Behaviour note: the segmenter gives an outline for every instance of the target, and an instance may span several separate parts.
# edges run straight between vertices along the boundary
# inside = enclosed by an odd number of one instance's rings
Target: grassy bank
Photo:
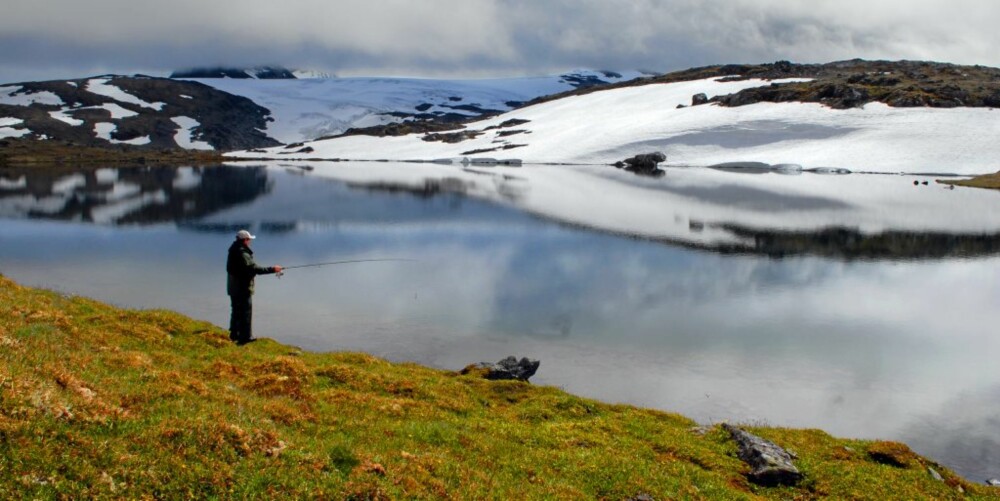
[[[167,311],[127,311],[87,299],[23,287],[0,276],[0,491],[13,498],[169,498],[492,499],[627,499],[644,494],[654,499],[721,499],[841,497],[859,499],[1000,498],[1000,491],[967,482],[896,443],[836,439],[818,430],[748,429],[795,452],[806,479],[795,487],[765,488],[746,481],[747,467],[736,458],[736,446],[719,427],[702,428],[680,415],[586,400],[555,389],[516,382],[495,382],[409,364],[396,364],[357,353],[308,353],[267,340],[236,348],[219,328]],[[927,467],[932,467],[945,478],[935,481]]]
[[[960,180],[938,180],[939,183],[943,184],[959,186],[993,189],[1000,189],[1000,172],[988,174]]]

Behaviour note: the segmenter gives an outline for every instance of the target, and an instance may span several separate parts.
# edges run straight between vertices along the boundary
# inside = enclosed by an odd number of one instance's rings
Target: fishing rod
[[[416,261],[413,259],[389,258],[385,258],[383,259],[361,259],[343,260],[327,262],[316,263],[287,266],[283,266],[281,272],[275,273],[279,278],[283,275],[285,270],[300,268],[319,267],[323,266],[367,262],[385,262],[394,261],[398,262],[403,261]]]

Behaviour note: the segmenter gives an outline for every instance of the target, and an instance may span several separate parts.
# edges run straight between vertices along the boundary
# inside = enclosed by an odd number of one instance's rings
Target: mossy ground
[[[1000,189],[1000,172],[977,176],[968,179],[956,180],[939,180],[936,182],[943,184],[958,186],[972,187],[992,189]]]
[[[170,312],[122,310],[84,298],[22,287],[0,276],[0,492],[11,498],[153,498],[470,499],[627,499],[644,493],[655,499],[752,499],[756,498],[931,499],[1000,497],[1000,491],[964,481],[899,444],[836,439],[818,430],[755,428],[749,430],[794,451],[806,480],[796,487],[766,488],[749,484],[733,443],[720,427],[698,428],[690,419],[674,414],[577,398],[558,389],[517,382],[495,382],[409,364],[396,364],[358,353],[308,353],[268,340],[237,348],[220,328]],[[926,469],[931,465],[945,480],[935,480]]]
[[[141,164],[198,165],[221,163],[224,159],[220,152],[176,149],[156,149],[126,145],[117,145],[113,147],[104,147],[80,145],[69,141],[9,138],[0,140],[0,167],[31,167],[48,168],[56,164],[62,164],[77,169],[91,167],[106,167],[124,164],[129,165]]]

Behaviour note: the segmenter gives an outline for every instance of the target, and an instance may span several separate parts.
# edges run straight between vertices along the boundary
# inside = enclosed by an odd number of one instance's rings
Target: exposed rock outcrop
[[[481,374],[485,379],[496,380],[513,380],[526,381],[535,374],[540,365],[540,361],[530,359],[523,357],[519,360],[514,356],[510,356],[495,363],[490,363],[484,362],[468,366],[461,371],[461,374]]]
[[[792,462],[793,456],[774,443],[727,424],[721,426],[728,432],[737,443],[739,458],[751,467],[748,477],[752,482],[765,486],[788,485],[794,485],[804,477]]]

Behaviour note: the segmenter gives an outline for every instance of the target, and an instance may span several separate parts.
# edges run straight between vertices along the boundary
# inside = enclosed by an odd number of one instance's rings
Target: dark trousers
[[[252,303],[250,295],[231,295],[230,339],[236,342],[245,342],[252,339]]]

